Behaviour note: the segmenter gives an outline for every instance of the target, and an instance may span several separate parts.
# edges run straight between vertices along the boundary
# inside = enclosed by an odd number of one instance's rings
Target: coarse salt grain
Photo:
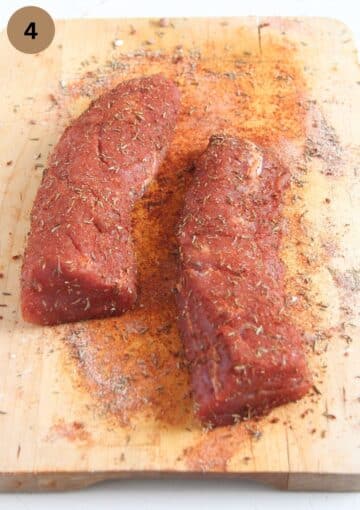
[[[113,43],[114,48],[115,47],[119,47],[123,45],[124,43],[124,41],[120,39],[115,39]]]

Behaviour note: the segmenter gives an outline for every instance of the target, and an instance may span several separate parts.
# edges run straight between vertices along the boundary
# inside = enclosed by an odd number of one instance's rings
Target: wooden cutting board
[[[178,475],[186,476],[213,475],[248,477],[289,489],[352,490],[360,489],[360,349],[359,345],[360,279],[360,148],[360,74],[353,40],[346,27],[334,20],[305,18],[297,19],[214,18],[210,19],[140,20],[76,20],[56,22],[56,37],[50,48],[38,55],[24,55],[12,48],[4,32],[0,39],[1,108],[0,125],[0,214],[0,488],[4,490],[40,490],[78,488],[109,478]],[[192,160],[203,148],[210,133],[227,131],[278,147],[292,171],[292,186],[285,200],[285,232],[282,255],[286,268],[289,309],[295,323],[304,333],[315,387],[303,401],[278,408],[264,418],[214,430],[201,427],[193,414],[187,374],[175,321],[176,245],[173,234],[186,186],[190,180]],[[158,178],[134,210],[134,232],[139,271],[140,298],[137,308],[120,318],[49,328],[31,326],[22,321],[19,309],[19,274],[31,207],[49,151],[72,116],[76,116],[101,90],[125,78],[161,71],[174,78],[181,89],[183,107],[172,146]]]

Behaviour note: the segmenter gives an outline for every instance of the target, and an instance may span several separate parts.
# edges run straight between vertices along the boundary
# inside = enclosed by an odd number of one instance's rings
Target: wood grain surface
[[[326,18],[212,19],[134,20],[77,20],[56,22],[56,34],[52,46],[39,55],[22,55],[10,45],[5,32],[0,35],[1,110],[0,195],[0,489],[5,490],[44,490],[78,488],[110,478],[170,476],[228,476],[249,477],[284,488],[299,490],[358,490],[360,486],[360,349],[359,345],[360,277],[360,122],[360,74],[352,36],[343,24]],[[282,256],[286,269],[289,314],[303,333],[314,377],[314,388],[304,400],[278,408],[266,417],[212,430],[200,425],[193,412],[187,371],[176,326],[177,250],[174,233],[185,190],[191,179],[192,162],[206,145],[209,135],[220,131],[237,134],[276,148],[292,172],[292,185],[285,199]],[[133,222],[139,277],[140,296],[137,307],[120,318],[54,327],[34,327],[23,322],[19,310],[19,277],[30,212],[49,151],[69,121],[80,113],[101,91],[122,80],[159,71],[174,79],[182,92],[182,110],[171,149],[157,179],[135,207]]]

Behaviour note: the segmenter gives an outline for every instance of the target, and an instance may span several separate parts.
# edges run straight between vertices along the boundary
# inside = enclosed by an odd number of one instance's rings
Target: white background
[[[235,480],[169,480],[138,480],[109,482],[78,492],[39,494],[0,494],[0,510],[48,509],[52,510],[103,509],[152,509],[161,510],[196,509],[202,506],[205,510],[218,509],[222,507],[226,510],[238,509],[255,510],[300,510],[353,510],[360,509],[360,493],[298,493],[282,492],[251,482]],[[35,5],[45,8],[53,18],[138,17],[207,16],[282,15],[304,15],[334,17],[343,20],[352,30],[360,48],[360,16],[356,5],[359,1],[343,0],[246,0],[219,0],[215,1],[175,0],[52,0],[38,1],[0,0],[0,30],[4,29],[10,16],[17,8],[27,5]]]

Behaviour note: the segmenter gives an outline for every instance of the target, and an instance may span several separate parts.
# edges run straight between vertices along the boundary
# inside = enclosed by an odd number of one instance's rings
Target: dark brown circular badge
[[[55,27],[54,22],[50,15],[42,8],[31,6],[27,6],[16,11],[9,20],[7,27],[7,31],[8,37],[12,45],[18,50],[28,54],[32,54],[40,52],[47,48],[51,43],[54,37],[55,31]]]

